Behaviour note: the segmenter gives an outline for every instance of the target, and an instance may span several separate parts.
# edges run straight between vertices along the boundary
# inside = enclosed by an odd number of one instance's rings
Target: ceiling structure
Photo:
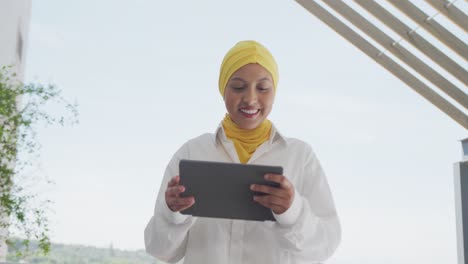
[[[303,7],[360,50],[398,78],[466,129],[468,129],[468,98],[467,93],[468,77],[466,62],[468,55],[468,48],[465,42],[468,28],[468,18],[463,10],[468,4],[463,1],[428,0],[408,1],[394,0],[382,1],[360,0],[351,1],[331,0],[318,1],[312,0],[295,0]]]

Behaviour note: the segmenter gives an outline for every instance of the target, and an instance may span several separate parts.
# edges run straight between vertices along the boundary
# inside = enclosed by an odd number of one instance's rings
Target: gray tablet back
[[[194,196],[196,201],[193,206],[180,212],[183,214],[206,217],[250,220],[263,221],[267,220],[276,221],[273,216],[271,210],[253,201],[253,196],[262,193],[256,193],[250,190],[250,184],[262,184],[279,187],[279,183],[267,181],[263,178],[265,174],[269,173],[282,174],[284,168],[276,166],[248,165],[247,164],[227,163],[187,160],[181,160],[179,164],[181,185],[185,186],[186,190],[181,196]]]

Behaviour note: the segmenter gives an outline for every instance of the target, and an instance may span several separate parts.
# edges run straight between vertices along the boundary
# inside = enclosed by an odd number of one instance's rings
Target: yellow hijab
[[[245,130],[238,127],[232,120],[227,113],[222,123],[226,136],[233,142],[238,155],[239,159],[241,163],[247,163],[257,148],[262,144],[269,139],[271,131],[272,124],[269,120],[265,119],[259,126],[254,129],[250,130]]]
[[[274,90],[276,93],[276,88],[279,80],[278,67],[274,58],[268,49],[259,42],[251,40],[247,40],[239,42],[228,51],[223,60],[220,68],[219,83],[219,93],[224,97],[225,88],[232,74],[244,65],[252,63],[256,63],[262,66],[271,74],[274,85]]]

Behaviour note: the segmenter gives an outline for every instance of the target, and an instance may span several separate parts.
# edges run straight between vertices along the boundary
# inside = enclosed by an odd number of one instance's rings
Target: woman
[[[214,134],[204,134],[185,143],[175,154],[167,167],[157,200],[154,213],[145,230],[145,243],[147,252],[161,260],[169,262],[176,262],[185,257],[184,264],[256,263],[315,263],[323,261],[330,257],[337,247],[341,237],[341,229],[329,187],[318,160],[308,143],[283,136],[267,118],[272,109],[278,80],[278,70],[275,60],[268,50],[256,41],[243,41],[236,44],[226,55],[222,63],[219,78],[219,90],[224,99],[228,113]],[[283,166],[284,175],[266,174],[265,179],[281,184],[279,188],[270,187],[265,185],[251,185],[252,190],[268,194],[263,196],[255,196],[254,201],[272,210],[276,222],[268,221],[264,222],[195,217],[181,214],[180,211],[190,207],[196,202],[196,197],[180,197],[186,188],[179,184],[178,167],[180,159],[187,159]]]

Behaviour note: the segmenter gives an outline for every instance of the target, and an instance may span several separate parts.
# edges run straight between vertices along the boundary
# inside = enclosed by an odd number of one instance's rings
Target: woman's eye
[[[245,88],[242,86],[233,86],[232,89],[236,91],[240,91]]]
[[[268,87],[259,87],[258,90],[263,91],[261,92],[267,91],[271,88]]]

